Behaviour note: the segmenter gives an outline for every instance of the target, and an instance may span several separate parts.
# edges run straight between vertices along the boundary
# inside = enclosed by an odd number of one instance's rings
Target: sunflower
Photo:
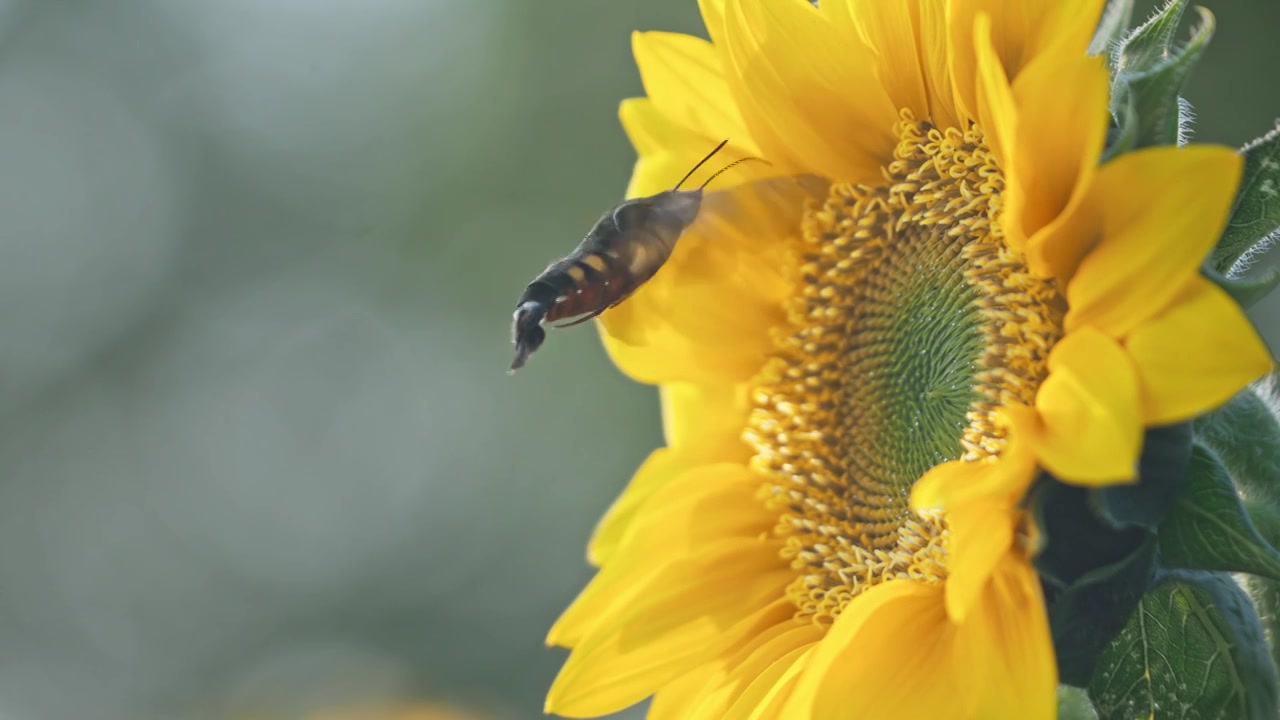
[[[1220,403],[1271,367],[1269,354],[1235,302],[1198,271],[1224,225],[1242,167],[1234,149],[1199,145],[1142,149],[1101,163],[1108,124],[1109,79],[1104,59],[1087,55],[1102,0],[702,0],[709,40],[667,33],[637,33],[633,47],[648,97],[624,101],[620,117],[640,156],[627,195],[643,197],[665,189],[722,137],[730,154],[765,158],[725,177],[744,212],[695,226],[652,282],[600,319],[605,347],[625,374],[660,387],[667,445],[653,453],[597,528],[588,556],[601,570],[551,630],[548,642],[573,649],[548,696],[547,711],[571,717],[601,716],[652,696],[651,718],[1041,718],[1054,716],[1057,672],[1040,581],[1031,562],[1037,532],[1019,503],[1039,471],[1080,486],[1133,482],[1145,428],[1180,422]],[[820,194],[752,192],[772,178],[820,178]]]

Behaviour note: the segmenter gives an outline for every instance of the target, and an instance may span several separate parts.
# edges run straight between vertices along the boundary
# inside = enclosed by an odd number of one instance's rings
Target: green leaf
[[[1202,274],[1229,294],[1236,303],[1243,309],[1248,309],[1269,294],[1280,282],[1280,271],[1275,268],[1269,269],[1262,274],[1252,278],[1236,277],[1226,277],[1211,267],[1202,268]]]
[[[1032,560],[1043,582],[1061,683],[1082,686],[1087,684],[1100,654],[1123,625],[1153,576],[1157,544],[1153,532],[1133,527],[1117,528],[1098,515],[1087,489],[1062,483],[1043,472],[1032,486],[1027,503],[1043,542]]]
[[[1179,98],[1191,71],[1212,37],[1215,27],[1214,17],[1207,9],[1197,7],[1200,21],[1187,44],[1169,54],[1167,58],[1146,70],[1124,74],[1119,78],[1127,87],[1133,99],[1137,116],[1137,147],[1143,147],[1178,144],[1183,139],[1184,117],[1191,109]]]
[[[1156,543],[1153,534],[1140,532],[1141,543],[1118,562],[1096,568],[1083,575],[1064,590],[1047,593],[1050,626],[1061,682],[1084,687],[1093,675],[1101,655],[1123,626],[1149,585],[1154,574]]]
[[[1143,598],[1114,642],[1104,651],[1088,689],[1102,720],[1174,717],[1221,718],[1235,720],[1275,720],[1279,711],[1276,669],[1267,653],[1261,624],[1246,594],[1225,573],[1181,573],[1165,575]]]
[[[1122,40],[1116,54],[1116,68],[1121,73],[1135,73],[1147,71],[1166,59],[1180,22],[1188,4],[1186,0],[1169,0],[1166,5]]]
[[[1088,55],[1107,55],[1109,64],[1114,65],[1121,38],[1131,23],[1133,10],[1133,0],[1110,0],[1101,18],[1089,45],[1088,50]]]
[[[1252,576],[1246,579],[1247,586],[1262,619],[1265,632],[1269,641],[1273,662],[1280,663],[1280,583],[1264,578]],[[1274,546],[1280,542],[1280,509],[1274,501],[1256,497],[1245,500],[1245,507],[1252,521],[1264,539]]]
[[[1274,545],[1280,541],[1280,508],[1273,502],[1256,499],[1248,499],[1243,502],[1244,507],[1260,536],[1270,544]]]
[[[1057,714],[1058,720],[1098,720],[1098,716],[1085,689],[1060,684],[1058,688],[1058,707]]]
[[[1151,429],[1145,432],[1137,483],[1105,486],[1092,491],[1092,499],[1099,514],[1112,525],[1119,528],[1131,526],[1152,529],[1162,522],[1172,507],[1184,483],[1191,456],[1192,426],[1189,422]]]
[[[1263,578],[1247,577],[1246,583],[1263,623],[1265,633],[1269,643],[1273,662],[1280,663],[1280,583]]]
[[[1280,499],[1280,422],[1267,403],[1254,389],[1248,388],[1240,392],[1219,408],[1194,420],[1194,433],[1197,441],[1212,450],[1224,465],[1232,479],[1255,497]]]
[[[1201,445],[1193,449],[1186,489],[1179,495],[1171,512],[1158,530],[1160,552],[1164,564],[1169,567],[1250,573],[1280,580],[1280,554],[1263,539],[1244,510],[1227,470],[1214,453]]]
[[[1211,265],[1222,274],[1238,274],[1242,269],[1237,264],[1247,265],[1255,260],[1275,242],[1280,231],[1280,126],[1242,148],[1245,160],[1241,181],[1227,225],[1211,257]]]

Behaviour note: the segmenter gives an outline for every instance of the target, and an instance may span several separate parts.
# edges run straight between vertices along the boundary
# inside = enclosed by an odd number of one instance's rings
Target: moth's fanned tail
[[[545,340],[546,332],[541,324],[549,310],[549,305],[535,299],[521,301],[513,316],[513,341],[515,345],[515,355],[507,373],[512,374],[525,365],[530,355],[538,349]]]

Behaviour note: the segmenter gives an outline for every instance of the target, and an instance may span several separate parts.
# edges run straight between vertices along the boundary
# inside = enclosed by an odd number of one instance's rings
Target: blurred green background
[[[615,118],[618,100],[642,92],[629,50],[634,28],[702,33],[694,1],[487,0],[205,0],[0,1],[0,574],[0,718],[7,720],[143,720],[177,718],[288,718],[379,702],[448,701],[497,718],[533,718],[565,653],[542,647],[544,631],[590,576],[583,546],[597,518],[660,437],[655,392],[627,381],[610,366],[590,327],[556,334],[521,375],[507,378],[509,313],[520,290],[547,262],[570,250],[600,212],[621,198],[633,156]],[[1268,129],[1279,111],[1280,5],[1273,0],[1217,0],[1219,32],[1192,85],[1198,139],[1239,144]],[[1256,315],[1273,347],[1280,347],[1280,305],[1273,298]]]

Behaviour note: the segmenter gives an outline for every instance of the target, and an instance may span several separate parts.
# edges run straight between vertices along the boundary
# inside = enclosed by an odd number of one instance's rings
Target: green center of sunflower
[[[823,624],[832,621],[853,597],[876,583],[902,578],[935,583],[946,578],[947,528],[941,513],[913,514],[908,505],[912,485],[932,466],[953,459],[975,460],[999,454],[1005,440],[993,421],[994,408],[1011,403],[1029,404],[1046,373],[1048,351],[1060,336],[1063,302],[1053,283],[1029,275],[1020,254],[1005,244],[997,226],[1004,180],[978,128],[941,130],[904,112],[896,128],[899,143],[882,185],[834,184],[823,203],[806,211],[796,296],[787,305],[789,324],[779,336],[778,351],[755,380],[754,409],[745,435],[756,451],[752,464],[766,476],[765,501],[781,515],[776,532],[786,540],[784,554],[800,574],[787,592],[801,614]]]

